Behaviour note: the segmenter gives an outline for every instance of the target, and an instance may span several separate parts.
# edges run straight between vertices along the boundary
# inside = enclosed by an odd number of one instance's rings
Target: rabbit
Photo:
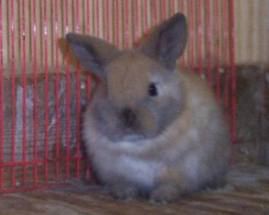
[[[100,82],[84,115],[83,124],[83,134],[88,156],[92,163],[97,180],[105,187],[109,188],[113,196],[119,199],[132,199],[140,196],[147,198],[152,202],[165,203],[170,202],[208,187],[216,187],[224,184],[228,167],[230,138],[228,129],[220,108],[215,101],[214,96],[206,83],[198,77],[188,72],[178,71],[176,60],[183,54],[187,41],[187,21],[183,14],[177,13],[157,26],[143,39],[139,45],[129,50],[121,50],[101,39],[94,37],[70,32],[66,35],[66,39],[73,53],[84,70],[89,70],[99,78]]]

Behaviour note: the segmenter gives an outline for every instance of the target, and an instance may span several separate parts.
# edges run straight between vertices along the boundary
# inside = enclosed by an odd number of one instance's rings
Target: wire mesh
[[[145,0],[72,0],[68,1],[52,0],[0,0],[0,192],[11,192],[28,190],[64,181],[74,177],[86,177],[87,163],[84,156],[81,135],[81,119],[82,111],[90,97],[93,84],[89,75],[82,72],[72,58],[68,54],[68,49],[63,39],[66,33],[72,31],[94,35],[115,44],[120,48],[129,48],[138,41],[142,34],[147,33],[151,27],[179,11],[183,12],[187,16],[189,27],[189,40],[187,50],[179,63],[181,67],[197,73],[207,79],[210,86],[215,90],[217,99],[224,104],[226,116],[230,123],[233,141],[236,137],[235,120],[236,102],[235,98],[236,82],[235,72],[234,21],[234,5],[233,0],[171,0],[167,1]]]

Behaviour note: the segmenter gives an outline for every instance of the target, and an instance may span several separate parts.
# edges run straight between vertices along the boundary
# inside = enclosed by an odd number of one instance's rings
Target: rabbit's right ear
[[[106,77],[106,73],[104,69],[105,65],[109,63],[109,62],[120,54],[120,52],[116,47],[101,39],[96,38],[91,36],[88,36],[80,34],[72,33],[68,33],[66,36],[66,40],[70,46],[75,56],[84,70],[88,70],[92,72],[99,77],[102,78]]]
[[[181,56],[186,46],[188,34],[187,26],[187,22],[185,17],[182,13],[178,13],[173,16],[159,25],[155,27],[152,33],[144,40],[140,46],[140,50],[145,54],[154,59],[158,61],[164,66],[169,69],[173,69],[175,67],[177,58]]]

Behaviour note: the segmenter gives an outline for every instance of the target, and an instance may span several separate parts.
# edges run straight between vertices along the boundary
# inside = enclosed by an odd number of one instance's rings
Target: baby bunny
[[[185,16],[178,13],[155,28],[139,46],[130,50],[120,50],[103,40],[94,37],[71,33],[67,34],[66,39],[83,69],[92,71],[101,81],[84,115],[83,133],[88,155],[92,162],[95,173],[100,182],[110,188],[113,195],[121,199],[132,198],[141,194],[156,202],[168,202],[206,187],[214,187],[223,184],[228,165],[229,133],[220,109],[214,100],[214,96],[203,81],[189,72],[178,72],[176,61],[183,52],[187,39],[187,26]]]

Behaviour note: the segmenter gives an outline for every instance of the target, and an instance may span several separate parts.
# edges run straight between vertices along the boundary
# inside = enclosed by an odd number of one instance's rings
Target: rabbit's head
[[[85,114],[92,114],[94,122],[100,131],[112,141],[118,141],[123,140],[134,141],[143,139],[152,138],[162,133],[177,117],[184,103],[183,90],[179,72],[176,68],[176,61],[183,51],[186,45],[187,37],[187,26],[185,16],[178,13],[158,26],[143,40],[139,46],[130,50],[120,50],[103,40],[94,37],[70,33],[66,36],[67,41],[74,53],[83,69],[88,70],[101,79],[101,82],[96,90],[95,95],[89,107],[91,109]]]

